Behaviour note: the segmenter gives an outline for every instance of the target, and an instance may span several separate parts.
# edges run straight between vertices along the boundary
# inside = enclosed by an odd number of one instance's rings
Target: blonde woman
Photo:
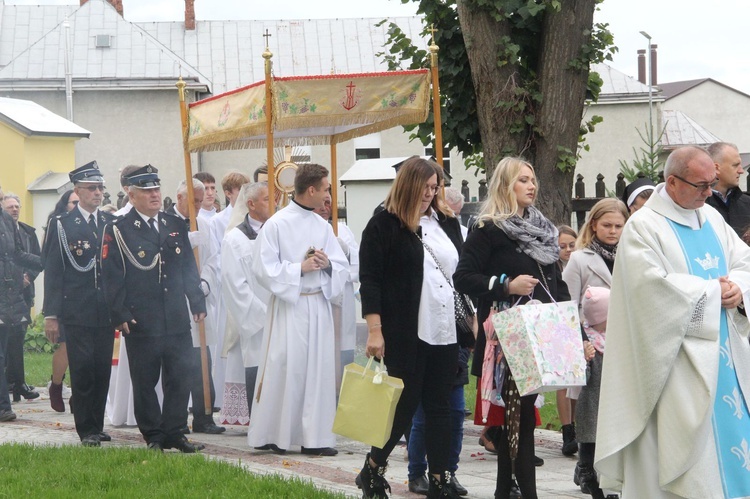
[[[480,329],[474,354],[472,374],[481,376],[485,345],[485,336],[482,326],[494,301],[514,301],[521,297],[526,302],[531,293],[535,299],[545,302],[551,301],[545,287],[556,301],[569,300],[568,288],[563,281],[557,264],[559,257],[558,232],[554,224],[533,206],[538,190],[534,170],[531,164],[519,158],[507,157],[499,162],[489,183],[488,198],[482,208],[477,224],[464,245],[454,279],[456,290],[478,298],[478,320]],[[515,464],[515,472],[521,494],[526,499],[537,499],[534,461],[535,395],[520,397],[520,408],[509,396],[516,386],[512,380],[503,390],[503,397],[510,413],[520,413]],[[494,444],[498,454],[498,468],[495,498],[506,499],[510,497],[512,484],[511,439],[515,441],[515,435],[508,433],[512,423],[507,422],[496,433]]]
[[[576,242],[576,248],[562,274],[573,300],[577,301],[580,309],[584,301],[584,296],[588,287],[611,289],[612,276],[617,248],[624,226],[629,214],[626,205],[617,198],[606,198],[597,202],[591,210],[588,218]],[[579,393],[574,394],[578,400],[574,407],[575,431],[579,449],[579,459],[574,476],[574,482],[580,485],[583,493],[590,493],[595,497],[603,497],[593,466],[594,458],[597,416],[602,362],[603,356],[599,352],[590,364],[590,373],[588,383]],[[596,324],[591,322],[581,313],[581,323]]]

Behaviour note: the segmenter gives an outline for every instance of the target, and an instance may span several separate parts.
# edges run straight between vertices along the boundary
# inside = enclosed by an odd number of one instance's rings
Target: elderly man
[[[115,220],[114,215],[99,210],[104,195],[104,180],[95,161],[70,172],[69,176],[79,200],[77,207],[49,222],[45,243],[44,283],[45,287],[44,299],[45,333],[51,342],[57,342],[60,326],[64,326],[73,394],[73,411],[77,432],[84,446],[100,446],[101,441],[112,440],[103,430],[104,419],[111,369],[114,334],[102,286],[100,248],[105,226]]]
[[[750,250],[712,207],[704,206],[717,172],[709,154],[697,147],[684,147],[671,152],[663,172],[666,180],[626,224],[618,248],[613,276],[598,417],[596,464],[603,488],[621,488],[623,499],[750,497],[750,448],[750,416],[747,405],[750,375],[750,324],[744,312],[750,300]]]
[[[236,225],[227,232],[222,243],[222,291],[227,310],[237,327],[227,331],[224,341],[224,349],[227,359],[227,365],[222,412],[223,421],[229,424],[247,424],[252,413],[253,397],[262,350],[261,345],[266,314],[266,307],[269,300],[269,291],[258,284],[252,272],[253,248],[261,228],[271,215],[267,181],[243,185],[230,224]]]
[[[316,164],[302,164],[297,171],[295,178],[295,200],[267,220],[257,239],[253,254],[253,272],[260,284],[271,292],[264,333],[262,358],[248,437],[249,446],[283,452],[292,445],[301,446],[303,454],[332,456],[337,453],[332,427],[336,408],[333,325],[330,300],[340,294],[348,276],[348,263],[329,225],[312,211],[323,205],[328,194],[328,169]]]
[[[122,168],[120,172],[120,182],[121,188],[125,195],[125,199],[126,203],[118,210],[115,213],[116,216],[122,216],[128,213],[132,207],[131,203],[127,197],[128,191],[127,179],[132,172],[141,167],[137,165],[129,165]]]
[[[24,353],[23,349],[28,322],[19,323],[9,338],[6,361],[6,374],[10,390],[13,394],[14,402],[20,401],[21,397],[28,399],[34,399],[39,397],[39,393],[25,383]],[[3,199],[3,208],[13,219],[19,231],[24,251],[39,256],[41,251],[34,227],[19,221],[21,206],[20,197],[12,193],[7,193]],[[35,271],[24,269],[23,274],[23,297],[28,310],[26,316],[31,317],[31,309],[34,305],[35,291],[34,282],[39,273]]]
[[[716,183],[706,202],[722,214],[725,221],[741,236],[750,228],[750,196],[744,193],[739,186],[740,178],[745,172],[737,146],[726,142],[718,142],[710,145],[707,150],[716,168]]]
[[[124,335],[133,387],[135,417],[139,428],[150,449],[159,450],[175,448],[184,453],[193,453],[204,447],[189,442],[180,431],[187,424],[187,406],[190,389],[190,376],[193,366],[193,354],[190,333],[190,311],[196,323],[205,317],[205,299],[184,222],[176,216],[160,212],[162,200],[157,168],[148,165],[132,172],[128,178],[128,197],[134,209],[106,228],[102,250],[102,269],[106,296],[113,322]],[[164,394],[162,411],[154,388],[161,374]]]

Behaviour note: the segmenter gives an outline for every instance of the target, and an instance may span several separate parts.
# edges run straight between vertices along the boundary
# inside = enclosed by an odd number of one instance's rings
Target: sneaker
[[[15,413],[11,410],[2,410],[4,411],[0,411],[0,422],[7,422],[16,420],[17,417]]]

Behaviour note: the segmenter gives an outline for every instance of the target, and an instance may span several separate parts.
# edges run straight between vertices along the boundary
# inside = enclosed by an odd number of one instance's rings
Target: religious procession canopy
[[[420,123],[427,119],[430,102],[430,71],[425,69],[409,71],[271,78],[272,103],[271,114],[274,147],[289,145],[315,145],[334,144],[401,125]],[[187,148],[191,152],[267,147],[266,81],[264,81],[190,104]]]

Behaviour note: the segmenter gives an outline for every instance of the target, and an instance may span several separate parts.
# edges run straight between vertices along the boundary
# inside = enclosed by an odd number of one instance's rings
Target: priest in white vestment
[[[257,235],[270,215],[268,188],[266,181],[242,185],[221,249],[222,293],[227,310],[237,327],[228,329],[225,336],[223,356],[227,359],[221,420],[223,424],[247,425],[252,411],[253,394],[261,355],[261,346],[266,316],[266,308],[270,295],[268,291],[258,284],[252,272],[253,249]]]
[[[686,147],[674,151],[667,160],[664,175],[666,180],[627,223],[618,247],[608,317],[607,352],[604,358],[599,410],[595,467],[601,476],[601,487],[622,490],[622,499],[694,498],[699,499],[750,497],[750,417],[747,400],[750,393],[750,325],[744,311],[750,306],[750,249],[714,209],[704,204],[717,175],[712,161],[702,148]]]
[[[334,333],[330,300],[341,293],[348,276],[348,264],[331,227],[312,210],[323,205],[329,187],[328,170],[318,164],[299,165],[295,178],[295,200],[271,217],[266,223],[257,238],[253,256],[253,271],[259,282],[271,292],[263,341],[262,354],[247,442],[253,447],[283,452],[293,446],[301,446],[304,454],[336,455],[335,438],[332,429],[335,412],[335,374]]]

